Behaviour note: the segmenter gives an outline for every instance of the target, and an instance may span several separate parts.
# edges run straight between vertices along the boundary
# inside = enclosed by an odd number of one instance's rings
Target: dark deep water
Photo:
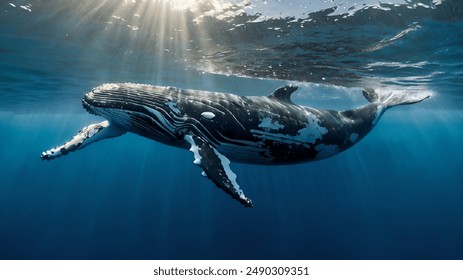
[[[284,5],[276,1],[67,1],[11,0],[0,3],[0,196],[0,259],[463,259],[463,98],[463,3],[457,0],[441,1],[395,1],[381,5],[374,1],[315,2],[289,1]],[[265,95],[282,85],[292,83],[301,86],[294,96],[295,103],[309,106],[338,109],[367,104],[361,94],[361,87],[374,87],[380,92],[391,91],[432,94],[431,98],[419,104],[394,108],[386,112],[375,129],[363,140],[348,151],[326,160],[304,164],[272,167],[231,163],[240,185],[254,202],[254,208],[248,209],[231,199],[201,175],[190,152],[162,145],[132,134],[98,143],[70,155],[48,162],[40,161],[40,152],[67,141],[84,126],[102,119],[86,113],[80,102],[83,93],[103,82],[138,82],[249,95]]]

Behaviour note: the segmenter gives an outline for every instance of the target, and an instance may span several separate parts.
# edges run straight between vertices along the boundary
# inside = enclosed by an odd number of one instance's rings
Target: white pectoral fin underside
[[[247,207],[252,207],[252,201],[246,197],[236,181],[236,175],[230,168],[230,161],[213,147],[205,140],[199,137],[192,135],[185,135],[184,139],[191,144],[190,152],[193,152],[195,158],[194,163],[198,165],[203,169],[203,173],[219,187],[235,199]]]
[[[74,136],[71,140],[61,145],[46,151],[41,154],[41,159],[46,160],[50,160],[60,156],[65,155],[76,150],[81,149],[91,144],[104,139],[116,137],[121,135],[127,132],[115,126],[111,126],[108,121],[102,121],[104,122],[89,125],[81,129],[78,134]]]

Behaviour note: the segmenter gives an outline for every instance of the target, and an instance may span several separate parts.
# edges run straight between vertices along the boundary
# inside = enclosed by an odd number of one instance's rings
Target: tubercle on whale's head
[[[90,113],[94,114],[93,109],[92,111],[93,105],[93,95],[92,97],[91,92],[89,92],[85,94],[82,99],[82,104],[85,109]]]
[[[172,93],[178,93],[179,89],[172,87],[154,86],[145,84],[123,83],[107,83],[94,88],[85,94],[82,99],[83,107],[92,114],[95,114],[102,109],[121,109],[131,111],[138,111],[147,106],[153,109],[162,108],[163,110],[167,106],[172,107],[169,97]]]
[[[120,84],[103,84],[93,89],[85,94],[82,99],[82,105],[89,113],[98,115],[97,110],[99,108],[105,108],[114,107],[116,102],[109,101],[112,100],[111,96],[116,94],[115,93],[120,90]]]
[[[146,101],[150,99],[150,97],[153,93],[153,87],[146,85],[127,83],[107,83],[94,88],[85,94],[82,99],[82,105],[89,113],[107,118],[112,116],[115,108],[119,113],[126,112],[136,112],[140,111]]]
[[[111,93],[119,88],[117,84],[104,84],[99,86],[84,94],[82,101],[82,106],[90,113],[96,115],[100,115],[97,113],[97,109],[107,107],[106,100]]]

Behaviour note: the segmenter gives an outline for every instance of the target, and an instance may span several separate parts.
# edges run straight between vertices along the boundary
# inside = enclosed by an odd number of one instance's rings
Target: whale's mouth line
[[[86,111],[92,115],[99,116],[101,116],[95,112],[93,104],[93,99],[89,98],[88,93],[87,94],[86,93],[82,99],[82,105]]]

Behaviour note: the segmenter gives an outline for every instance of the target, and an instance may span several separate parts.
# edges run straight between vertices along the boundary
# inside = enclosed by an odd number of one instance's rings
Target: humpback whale
[[[42,153],[40,157],[44,160],[50,160],[83,148],[100,140],[116,137],[128,132],[134,133],[161,143],[189,150],[193,153],[195,164],[202,168],[202,174],[210,179],[214,184],[247,207],[252,207],[252,201],[244,193],[237,181],[237,177],[230,167],[230,161],[266,165],[299,163],[322,159],[333,156],[348,149],[357,143],[372,130],[386,110],[394,106],[417,103],[429,97],[429,95],[402,95],[391,93],[381,95],[371,89],[363,89],[363,94],[370,103],[357,108],[341,111],[312,108],[294,104],[290,95],[299,88],[291,85],[280,87],[268,96],[242,96],[231,94],[130,83],[111,83],[98,86],[83,96],[82,105],[89,113],[106,118],[104,121],[84,127],[70,141]]]

